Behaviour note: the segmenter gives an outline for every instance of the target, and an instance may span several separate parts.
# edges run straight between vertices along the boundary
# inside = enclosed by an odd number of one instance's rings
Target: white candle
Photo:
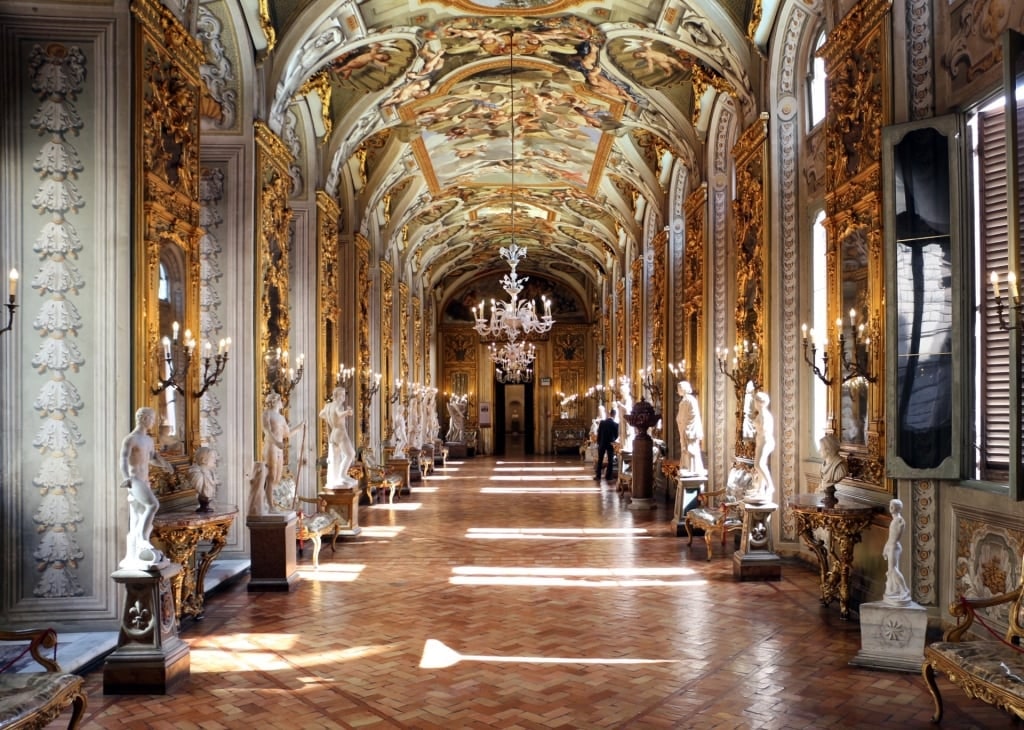
[[[13,303],[16,297],[17,283],[19,278],[19,274],[16,268],[12,268],[9,273],[9,300]]]
[[[856,312],[855,308],[851,308],[850,312],[849,313],[851,325],[851,327],[855,326],[856,322]]]
[[[1001,296],[998,273],[994,271],[990,274],[990,279],[994,295],[996,299],[999,299]]]
[[[172,324],[172,339],[176,342],[178,338],[180,326],[178,322],[174,321]]]
[[[1010,291],[1010,295],[1016,303],[1018,297],[1018,291],[1016,277],[1015,273],[1012,271],[1008,273],[1007,278],[1008,287]]]
[[[169,359],[171,354],[170,345],[170,339],[165,336],[162,340],[163,347],[164,351],[164,355],[166,359]]]
[[[808,335],[808,327],[806,323],[803,323],[801,327],[803,339],[807,341]]]

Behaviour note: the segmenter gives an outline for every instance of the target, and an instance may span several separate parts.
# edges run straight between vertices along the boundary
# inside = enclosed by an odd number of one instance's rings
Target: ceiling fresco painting
[[[277,39],[273,69],[277,91],[270,110],[271,126],[307,91],[314,76],[329,82],[330,133],[322,153],[328,169],[317,175],[332,196],[347,188],[357,208],[344,218],[370,239],[400,272],[410,267],[439,298],[439,309],[471,289],[483,290],[506,272],[497,250],[514,242],[528,247],[528,274],[540,284],[581,294],[628,270],[627,251],[641,249],[651,210],[663,226],[670,218],[668,181],[681,166],[692,185],[704,181],[700,104],[720,93],[733,97],[745,116],[753,114],[754,96],[746,70],[756,54],[748,24],[761,15],[758,0],[673,0],[652,4],[638,0],[423,0],[409,4],[378,0],[291,0],[270,3]]]

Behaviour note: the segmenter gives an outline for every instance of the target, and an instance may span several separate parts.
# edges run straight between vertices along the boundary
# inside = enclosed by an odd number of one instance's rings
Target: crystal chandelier
[[[510,38],[509,69],[510,134],[511,168],[510,218],[512,231],[512,241],[509,246],[500,248],[500,256],[509,264],[510,272],[501,279],[501,286],[509,297],[507,302],[491,301],[490,315],[488,319],[483,301],[473,311],[476,332],[484,339],[493,340],[488,350],[495,365],[497,380],[502,383],[526,383],[532,381],[532,366],[536,350],[534,345],[525,341],[526,336],[544,334],[555,324],[551,314],[551,304],[547,297],[541,297],[544,314],[538,315],[534,300],[520,300],[519,296],[529,278],[517,275],[517,265],[526,257],[526,248],[516,244],[515,127],[513,45]]]

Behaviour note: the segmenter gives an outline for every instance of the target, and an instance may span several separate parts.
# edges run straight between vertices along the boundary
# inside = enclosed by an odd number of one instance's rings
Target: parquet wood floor
[[[479,456],[440,470],[395,504],[360,508],[363,534],[321,554],[320,571],[312,570],[308,548],[300,562],[302,579],[290,593],[248,593],[246,576],[208,596],[205,620],[183,622],[181,635],[191,646],[191,677],[165,696],[103,696],[101,670],[86,675],[90,702],[84,728],[312,729],[317,728],[930,728],[931,700],[919,675],[852,668],[848,663],[860,648],[859,623],[839,621],[837,606],[820,607],[816,571],[801,563],[785,563],[781,582],[736,582],[732,576],[731,544],[707,563],[703,543],[690,548],[670,530],[671,506],[629,511],[611,484],[594,481],[588,468],[572,457],[502,460]],[[1013,720],[943,682],[947,728],[998,728],[1015,726]]]

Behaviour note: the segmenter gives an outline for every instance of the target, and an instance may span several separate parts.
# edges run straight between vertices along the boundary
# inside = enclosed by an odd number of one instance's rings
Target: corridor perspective
[[[89,704],[83,728],[292,728],[927,728],[933,703],[919,674],[867,670],[848,666],[860,647],[859,621],[840,621],[837,606],[820,606],[817,572],[805,563],[786,561],[779,582],[736,582],[732,574],[732,539],[708,561],[703,541],[674,536],[672,508],[658,491],[655,509],[629,510],[612,483],[594,480],[591,466],[571,457],[475,457],[439,468],[394,503],[360,507],[361,534],[322,551],[319,570],[313,570],[308,544],[299,562],[301,577],[289,593],[249,593],[247,574],[209,594],[204,620],[182,622],[181,634],[191,647],[191,676],[165,696],[103,696],[101,669],[86,675]],[[1011,727],[1010,717],[964,695],[942,678],[946,728]],[[67,714],[49,727],[66,727]]]

